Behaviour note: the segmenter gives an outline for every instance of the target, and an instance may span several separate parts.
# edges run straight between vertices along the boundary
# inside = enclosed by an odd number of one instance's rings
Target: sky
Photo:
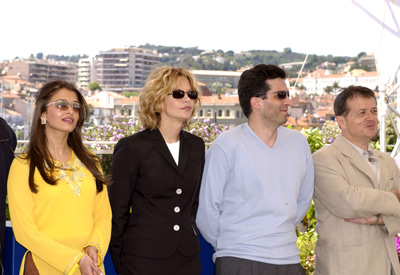
[[[371,53],[380,47],[380,31],[382,27],[353,2],[357,1],[365,3],[371,2],[379,3],[379,9],[372,7],[378,15],[382,15],[380,8],[387,0],[243,0],[115,0],[111,1],[75,0],[62,1],[58,0],[25,0],[13,1],[9,0],[1,2],[0,53],[0,60],[9,60],[17,57],[28,57],[36,53],[65,55],[86,54],[93,57],[100,52],[113,48],[143,45],[147,43],[156,45],[194,47],[205,50],[232,50],[236,52],[252,50],[272,50],[281,51],[285,48],[291,48],[293,52],[309,54],[341,56],[356,56],[361,52]],[[400,9],[399,0],[389,0],[396,3],[396,8]]]

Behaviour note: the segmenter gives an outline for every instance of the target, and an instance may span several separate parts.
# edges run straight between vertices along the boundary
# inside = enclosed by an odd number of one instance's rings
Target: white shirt
[[[178,165],[179,161],[179,154],[180,144],[180,140],[176,141],[178,142],[172,143],[166,143],[177,165]]]

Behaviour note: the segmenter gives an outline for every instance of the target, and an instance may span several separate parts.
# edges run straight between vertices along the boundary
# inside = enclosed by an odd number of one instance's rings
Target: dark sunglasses
[[[167,95],[172,95],[173,98],[177,99],[181,99],[185,96],[185,92],[186,93],[189,98],[193,100],[194,100],[198,98],[198,93],[196,91],[192,91],[184,92],[185,91],[180,90],[176,90],[172,92]]]
[[[276,92],[271,92],[267,94],[271,94],[276,93],[278,98],[283,100],[287,98],[285,97],[290,97],[290,95],[289,91],[280,91]]]
[[[54,104],[54,106],[58,109],[62,111],[67,111],[70,107],[71,106],[73,110],[78,111],[79,111],[80,107],[80,103],[78,102],[70,102],[66,100],[57,100],[57,101],[49,103],[45,106],[47,107],[50,105]]]

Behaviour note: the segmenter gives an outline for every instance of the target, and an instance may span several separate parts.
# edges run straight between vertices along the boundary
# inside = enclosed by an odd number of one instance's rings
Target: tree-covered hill
[[[141,48],[156,50],[161,56],[161,61],[162,65],[180,66],[186,69],[217,70],[230,70],[235,71],[250,66],[263,63],[279,65],[288,63],[299,62],[303,62],[307,54],[292,52],[291,48],[286,48],[281,52],[273,50],[251,50],[246,52],[236,53],[229,51],[224,52],[223,50],[211,51],[200,50],[196,47],[188,48],[169,46],[158,46],[147,44],[138,47]],[[307,62],[304,68],[304,72],[316,70],[317,66],[325,62],[333,63],[330,69],[335,71],[338,64],[342,64],[351,61],[357,62],[357,57],[337,56],[327,55],[329,56],[320,56],[313,54],[308,56]],[[302,66],[300,64],[287,69],[290,76],[295,77]]]
[[[292,52],[291,48],[285,48],[282,52],[274,50],[251,50],[244,52],[236,53],[230,50],[225,52],[223,50],[211,51],[204,50],[197,47],[186,48],[178,46],[169,46],[144,44],[138,47],[140,48],[149,49],[160,55],[161,65],[179,66],[187,69],[210,70],[220,70],[235,71],[244,69],[261,63],[279,65],[290,63],[299,63],[291,66],[287,65],[285,68],[290,77],[296,77],[307,54]],[[359,53],[357,57],[339,56],[322,56],[310,54],[305,65],[303,72],[309,72],[313,71],[324,62],[327,62],[325,69],[329,69],[334,73],[340,70],[338,65],[353,61],[352,68],[360,68],[368,71],[372,70],[358,63],[359,58],[365,55],[364,51]],[[76,63],[80,58],[87,57],[87,55],[62,56],[56,55],[50,55],[44,56],[41,52],[36,55],[36,59],[53,59]],[[32,53],[31,58],[35,57]]]

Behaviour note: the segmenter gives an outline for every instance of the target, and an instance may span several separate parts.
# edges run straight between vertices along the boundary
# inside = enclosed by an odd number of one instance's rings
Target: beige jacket
[[[395,244],[395,234],[400,232],[400,204],[395,195],[389,191],[395,188],[399,188],[400,176],[399,170],[394,161],[388,154],[373,150],[374,157],[380,161],[380,181],[378,182],[372,170],[356,150],[342,136],[338,136],[336,140],[332,145],[326,146],[313,154],[315,174],[315,186],[314,197],[319,238],[316,247],[316,265],[315,274],[328,275],[359,275],[388,275],[389,257],[391,264],[392,274],[400,275],[400,267]],[[377,225],[363,225],[345,222],[344,218],[364,218],[371,217],[381,213],[386,227]]]

